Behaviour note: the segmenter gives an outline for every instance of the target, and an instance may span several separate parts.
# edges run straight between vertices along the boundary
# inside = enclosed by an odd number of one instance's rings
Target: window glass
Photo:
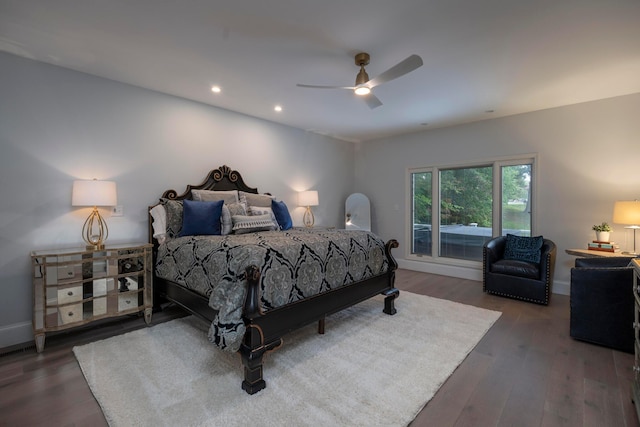
[[[522,165],[502,166],[502,235],[509,233],[524,236],[531,236],[531,199],[530,195],[531,169],[531,164],[520,164]]]
[[[440,171],[440,235],[439,256],[482,261],[482,245],[492,237],[493,175],[493,166],[488,166],[446,169]]]
[[[432,238],[431,234],[432,220],[432,172],[419,172],[411,174],[412,192],[412,253],[423,255],[431,255],[432,251]]]

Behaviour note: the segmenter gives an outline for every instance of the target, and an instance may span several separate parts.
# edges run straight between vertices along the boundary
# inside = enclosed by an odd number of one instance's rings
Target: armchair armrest
[[[490,265],[503,258],[505,248],[506,244],[506,236],[500,236],[489,241],[485,243],[484,248],[484,257],[485,255],[484,265],[486,270],[490,272]]]
[[[554,242],[548,239],[544,239],[542,248],[541,248],[540,271],[540,278],[549,281],[554,274],[555,266],[555,260],[556,256],[557,248]]]

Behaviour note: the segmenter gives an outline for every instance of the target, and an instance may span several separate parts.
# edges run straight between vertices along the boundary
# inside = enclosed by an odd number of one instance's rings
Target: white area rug
[[[396,301],[397,315],[391,316],[382,313],[383,297],[378,297],[326,318],[326,335],[318,335],[314,324],[285,337],[284,346],[266,356],[263,373],[268,387],[251,397],[241,389],[242,367],[239,355],[222,352],[207,341],[207,325],[191,316],[82,346],[73,349],[84,374],[110,425],[125,426],[400,426],[409,424],[497,319],[501,313],[406,292],[402,292]]]

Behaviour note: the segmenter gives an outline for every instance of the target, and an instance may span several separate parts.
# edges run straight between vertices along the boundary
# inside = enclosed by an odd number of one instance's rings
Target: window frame
[[[462,163],[433,165],[422,167],[407,168],[405,189],[407,195],[405,223],[406,239],[405,251],[407,260],[443,264],[455,266],[481,268],[481,261],[444,257],[439,255],[440,235],[440,172],[443,170],[492,166],[493,179],[492,184],[493,189],[492,218],[492,237],[502,235],[502,167],[526,164],[531,164],[530,196],[531,210],[531,236],[538,235],[537,213],[538,161],[537,154],[525,154],[521,155],[495,158]],[[432,208],[431,217],[431,255],[413,253],[413,237],[414,200],[412,175],[416,173],[427,173],[431,173]]]

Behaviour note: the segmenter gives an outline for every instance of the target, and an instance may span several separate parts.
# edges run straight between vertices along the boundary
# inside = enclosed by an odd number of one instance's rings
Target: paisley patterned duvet
[[[375,276],[387,271],[388,265],[384,251],[384,242],[374,234],[364,231],[297,229],[283,231],[268,231],[239,235],[178,237],[159,246],[155,268],[157,277],[170,280],[208,297],[210,306],[218,311],[209,331],[209,339],[224,350],[237,351],[245,331],[242,312],[247,287],[244,275],[247,266],[254,265],[260,269],[260,308],[265,312],[308,297]]]

